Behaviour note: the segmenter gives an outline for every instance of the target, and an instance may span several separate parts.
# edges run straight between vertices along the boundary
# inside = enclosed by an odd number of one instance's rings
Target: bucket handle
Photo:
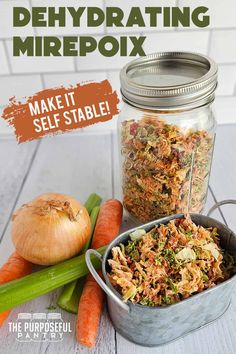
[[[98,258],[102,263],[103,258],[100,253],[93,249],[90,249],[86,251],[85,258],[87,266],[89,270],[93,277],[100,286],[108,296],[109,296],[121,307],[125,310],[129,312],[130,310],[129,306],[126,304],[113,293],[113,292],[106,284],[99,275],[95,269],[91,261],[91,256],[92,254]]]
[[[226,199],[228,200],[223,200],[214,204],[210,209],[207,214],[207,216],[211,216],[209,215],[218,208],[223,205],[230,204],[236,204],[236,200],[232,199]]]

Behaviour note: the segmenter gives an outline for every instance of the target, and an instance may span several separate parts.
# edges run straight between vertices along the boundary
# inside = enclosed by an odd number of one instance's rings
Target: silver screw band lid
[[[195,53],[185,52],[164,52],[151,54],[134,60],[124,66],[120,73],[121,91],[124,100],[137,107],[153,109],[177,109],[186,108],[190,109],[202,106],[214,100],[214,93],[217,86],[217,64],[209,57]]]

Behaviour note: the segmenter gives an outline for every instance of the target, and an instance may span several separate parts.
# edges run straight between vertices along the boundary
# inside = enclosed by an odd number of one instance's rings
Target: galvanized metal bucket
[[[91,273],[95,279],[108,296],[108,308],[111,319],[116,330],[123,336],[134,343],[145,346],[157,346],[166,344],[208,324],[221,316],[226,311],[229,306],[234,286],[236,282],[236,275],[213,288],[211,288],[182,301],[165,307],[150,307],[133,303],[129,301],[124,303],[120,294],[112,286],[107,275],[109,268],[107,260],[111,258],[111,249],[121,243],[126,243],[129,238],[129,234],[133,231],[141,228],[148,231],[156,225],[161,224],[165,224],[171,220],[184,217],[184,214],[178,214],[162,218],[137,227],[122,234],[109,244],[103,257],[96,251],[91,249],[86,252],[86,263]],[[194,223],[207,227],[216,227],[221,235],[220,239],[222,249],[229,250],[231,254],[236,255],[236,235],[228,227],[216,220],[204,215],[196,214],[190,214]],[[92,254],[98,257],[102,263],[102,271],[105,283],[93,267],[90,257]],[[227,203],[224,201],[211,208],[210,212],[220,205]],[[231,202],[235,204],[235,201],[226,201]]]

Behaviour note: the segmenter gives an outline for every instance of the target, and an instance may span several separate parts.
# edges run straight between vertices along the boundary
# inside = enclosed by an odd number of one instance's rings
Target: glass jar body
[[[146,110],[132,106],[124,102],[118,121],[118,129],[123,202],[125,209],[129,212],[130,216],[141,222],[147,222],[167,215],[190,212],[199,213],[203,210],[206,200],[211,166],[214,144],[216,123],[211,104],[191,110],[166,111]]]

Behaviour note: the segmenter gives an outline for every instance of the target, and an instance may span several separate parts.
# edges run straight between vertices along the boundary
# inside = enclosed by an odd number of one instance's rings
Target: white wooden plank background
[[[0,234],[2,238],[0,246],[0,265],[4,262],[13,249],[10,238],[10,215],[13,209],[30,200],[41,193],[52,191],[71,194],[83,202],[92,191],[97,192],[105,198],[115,197],[120,198],[119,171],[116,134],[109,132],[105,134],[91,133],[82,133],[76,136],[70,135],[45,139],[40,142],[36,142],[19,146],[11,139],[0,140],[0,196],[1,200],[0,217]],[[105,310],[101,322],[96,349],[89,350],[76,344],[74,332],[65,336],[63,342],[55,343],[35,343],[25,344],[17,342],[8,331],[8,321],[0,330],[0,354],[51,353],[83,353],[120,354],[129,353],[141,354],[145,353],[156,354],[236,354],[236,300],[234,295],[230,309],[224,316],[213,324],[169,345],[158,348],[144,348],[129,342],[116,333]],[[235,162],[236,152],[236,125],[230,126],[221,126],[218,130],[212,173],[210,182],[211,188],[208,194],[206,210],[216,201],[227,198],[236,198],[236,166]],[[18,312],[47,312],[48,305],[56,305],[58,290],[21,306],[12,311],[9,320],[16,319]],[[212,215],[216,218],[227,222],[236,232],[236,226],[234,206],[228,207],[226,206]],[[62,311],[62,318],[66,321],[70,321],[74,330],[76,316]],[[127,229],[132,226],[130,221],[124,216],[123,230]],[[59,307],[55,311],[60,312]]]
[[[15,206],[15,203],[21,191],[25,181],[25,179],[35,157],[36,151],[39,143],[34,142],[18,146],[15,140],[2,139],[0,145],[0,198],[1,202],[0,221],[0,240],[3,233],[4,235],[4,229],[6,226],[9,217],[11,213]]]

